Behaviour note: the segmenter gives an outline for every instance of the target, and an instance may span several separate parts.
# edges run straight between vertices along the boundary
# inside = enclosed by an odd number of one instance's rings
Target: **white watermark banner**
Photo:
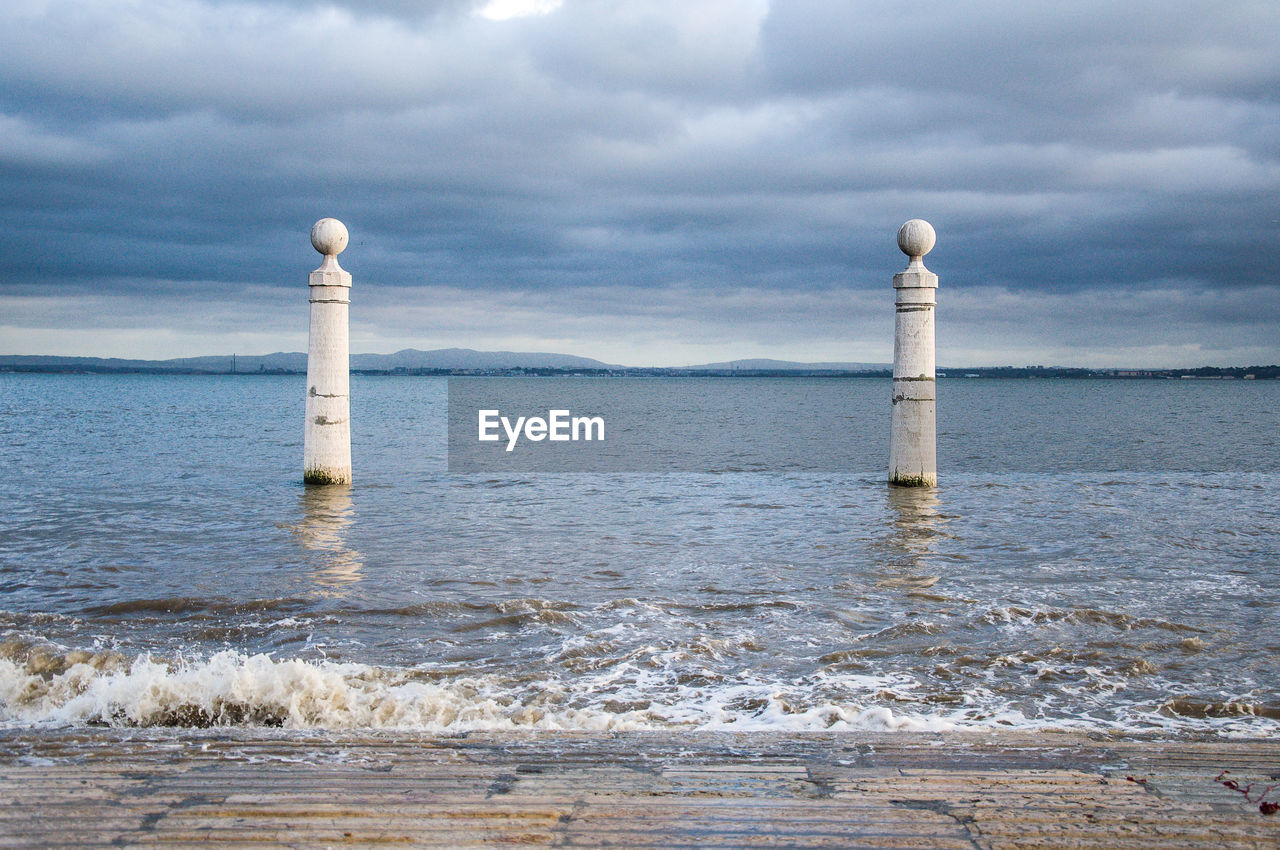
[[[452,472],[670,472],[871,471],[882,465],[886,449],[888,381],[882,381],[886,403],[870,406],[865,385],[852,385],[869,379],[710,378],[481,377],[448,379],[448,466]]]

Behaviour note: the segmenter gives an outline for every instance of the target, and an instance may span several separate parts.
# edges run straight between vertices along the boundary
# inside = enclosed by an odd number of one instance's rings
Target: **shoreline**
[[[1280,739],[1173,739],[1160,737],[1011,732],[772,733],[676,732],[468,733],[450,736],[387,732],[288,732],[254,729],[128,729],[82,728],[0,730],[0,847],[238,843],[314,846],[404,843],[433,846],[528,844],[552,846],[709,846],[1150,847],[1260,847],[1280,844],[1280,816],[1261,813],[1259,800],[1280,800],[1280,787],[1261,798],[1262,788],[1280,782]]]

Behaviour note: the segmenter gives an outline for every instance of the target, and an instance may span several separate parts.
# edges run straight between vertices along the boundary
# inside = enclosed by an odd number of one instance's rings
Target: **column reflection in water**
[[[335,592],[361,579],[363,572],[363,559],[361,554],[347,546],[347,536],[355,514],[350,487],[341,485],[324,487],[307,486],[299,498],[303,519],[292,528],[298,541],[303,548],[320,556],[318,566],[313,575],[317,585]]]
[[[936,542],[945,532],[946,517],[940,512],[940,502],[936,489],[887,487],[890,528],[889,533],[883,543],[882,578],[876,582],[881,587],[900,587],[919,590],[933,586],[941,577],[940,566],[936,557]]]

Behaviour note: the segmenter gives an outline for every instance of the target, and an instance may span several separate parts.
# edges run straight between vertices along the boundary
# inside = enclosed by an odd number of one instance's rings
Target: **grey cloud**
[[[1028,363],[1069,361],[1083,366],[1102,367],[1128,362],[1137,367],[1192,366],[1217,361],[1228,351],[1243,365],[1260,365],[1273,359],[1274,329],[1280,321],[1280,293],[1268,286],[1222,292],[1199,288],[1194,282],[1170,280],[1132,289],[1099,289],[1070,295],[1037,293],[996,287],[979,287],[940,297],[940,315],[951,320],[939,322],[939,357],[954,365],[1020,363],[1012,358],[1016,352]],[[967,329],[963,335],[955,333],[957,328]]]
[[[1067,98],[1103,96],[1103,105],[1144,90],[1182,89],[1187,92],[1274,99],[1274,35],[1280,16],[1273,4],[1150,0],[1120,4],[1091,0],[1053,9],[1014,0],[966,0],[904,4],[887,1],[832,4],[817,0],[774,0],[761,36],[771,78],[791,89],[836,88],[867,81],[908,89],[966,91],[992,100],[1053,104]]]
[[[708,361],[746,354],[870,360],[852,328],[876,328],[887,279],[902,263],[892,232],[906,217],[929,217],[940,234],[930,261],[954,295],[998,290],[1059,305],[1025,326],[1026,346],[1061,352],[1088,343],[1062,316],[1085,322],[1099,303],[1140,302],[1128,292],[1169,290],[1204,321],[1147,321],[1145,340],[1227,341],[1242,319],[1213,305],[1276,288],[1280,225],[1273,207],[1280,185],[1280,76],[1280,13],[1265,5],[1169,3],[1116,7],[1090,3],[1052,10],[1012,3],[914,5],[777,0],[773,3],[569,0],[551,14],[495,23],[473,15],[480,3],[176,2],[132,5],[56,2],[9,6],[0,16],[0,212],[7,236],[0,249],[9,328],[34,328],[54,321],[34,305],[63,297],[155,298],[121,314],[195,334],[201,307],[191,293],[215,281],[241,316],[263,302],[285,304],[315,258],[304,237],[315,218],[333,214],[349,224],[353,243],[345,256],[381,326],[361,331],[369,341],[410,342],[414,333],[393,308],[424,293],[471,293],[454,311],[457,337],[438,336],[451,308],[436,305],[420,332],[442,345],[524,334],[533,326],[593,357],[599,348],[648,353],[616,359],[639,363],[672,346]],[[988,320],[957,309],[949,332],[970,335],[956,351],[987,351]],[[850,308],[836,324],[826,295],[840,290]],[[682,338],[725,347],[702,358]],[[631,309],[592,318],[594,308],[616,302]],[[1273,312],[1244,316],[1273,333]],[[531,314],[518,307],[545,298]]]
[[[544,72],[569,88],[611,92],[640,91],[649,96],[696,104],[750,101],[752,96],[749,86],[757,71],[758,28],[768,9],[767,0],[703,0],[697,4],[679,0],[652,0],[642,3],[617,3],[610,0],[567,0],[561,16],[550,16],[531,25],[530,56]]]
[[[239,14],[195,0],[181,0],[172,4],[51,3],[47,13],[15,21],[0,34],[0,66],[12,90],[39,109],[44,101],[59,111],[140,115],[179,110],[215,109],[227,114],[265,119],[297,118],[363,108],[398,108],[464,98],[493,84],[489,70],[506,46],[501,30],[466,15],[442,20],[439,26],[411,26],[399,21],[330,5],[309,5],[299,8],[270,4],[237,7]]]

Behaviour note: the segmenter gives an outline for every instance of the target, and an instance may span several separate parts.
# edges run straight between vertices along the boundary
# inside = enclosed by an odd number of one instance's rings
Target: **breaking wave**
[[[778,682],[755,677],[746,670],[735,676],[684,675],[676,682],[627,663],[568,677],[463,672],[428,668],[389,667],[321,659],[278,658],[227,650],[204,658],[131,656],[115,651],[68,649],[44,642],[13,640],[0,643],[0,727],[82,726],[202,728],[235,726],[309,730],[397,729],[446,734],[483,731],[547,731],[718,730],[756,732],[869,731],[945,732],[964,729],[1066,730],[1250,736],[1274,734],[1280,705],[1241,698],[1215,702],[1173,695],[1108,718],[1089,712],[1055,716],[1025,714],[1015,697],[985,688],[930,693],[903,674],[859,674],[829,670],[798,681]]]
[[[661,704],[622,690],[596,694],[555,681],[513,683],[494,674],[443,677],[428,671],[319,660],[283,659],[225,651],[201,660],[157,659],[152,656],[10,645],[0,656],[0,722],[8,726],[71,725],[207,727],[241,725],[306,729],[398,728],[445,733],[492,730],[584,730],[607,731],[683,728],[756,730],[813,730],[854,729],[944,731],[956,725],[940,718],[895,715],[888,707],[827,703],[806,706],[789,699],[785,690],[753,682],[692,693],[678,703]]]

